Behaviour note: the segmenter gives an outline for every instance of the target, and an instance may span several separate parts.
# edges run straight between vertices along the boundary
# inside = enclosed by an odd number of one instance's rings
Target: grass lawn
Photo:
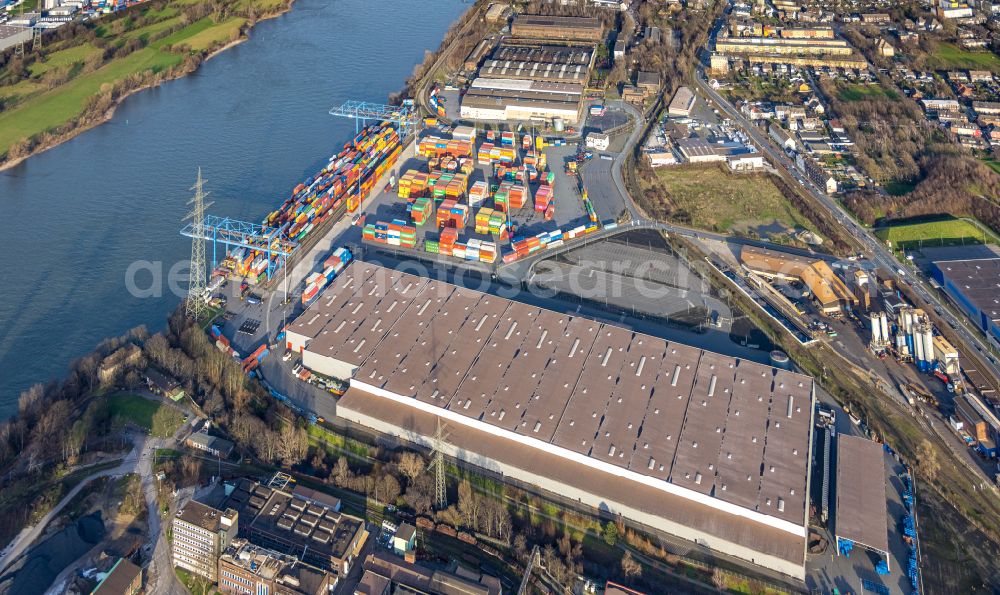
[[[137,51],[120,60],[114,61],[96,71],[76,78],[66,84],[40,95],[37,99],[0,114],[0,147],[4,151],[14,142],[54,128],[81,114],[88,97],[98,94],[103,84],[122,79],[130,74],[151,69],[157,71],[179,64],[184,59],[181,55],[163,52],[148,47]]]
[[[849,84],[841,87],[837,94],[842,101],[858,101],[864,99],[887,99],[894,101],[899,100],[899,96],[894,90],[888,90],[876,85]]]
[[[145,429],[155,436],[163,437],[171,435],[181,426],[183,414],[175,408],[136,395],[126,394],[116,394],[108,397],[108,408],[112,416],[119,416]]]
[[[995,243],[995,238],[987,235],[975,225],[965,220],[959,219],[946,219],[937,221],[932,221],[894,225],[876,230],[876,234],[881,240],[891,242],[892,248],[905,250],[922,246],[940,246],[974,244]]]
[[[100,50],[89,43],[52,52],[45,61],[33,64],[28,68],[32,77],[42,77],[40,82],[26,80],[0,87],[0,97],[8,108],[0,114],[0,155],[5,154],[12,144],[53,130],[79,117],[90,98],[100,93],[104,84],[112,84],[136,73],[159,72],[181,64],[188,52],[201,52],[233,38],[246,23],[246,18],[233,16],[217,24],[208,16],[122,58],[113,60],[94,72],[78,75],[80,64]],[[112,43],[119,45],[130,39],[148,39],[181,23],[181,10],[186,6],[204,2],[206,0],[172,0],[162,10],[142,9],[117,20],[103,20],[95,29],[95,33]],[[236,11],[255,7],[259,14],[273,11],[285,5],[284,0],[238,0],[233,4]],[[71,79],[51,89],[46,87],[46,74],[56,70],[68,68]]]
[[[135,38],[147,40],[153,35],[181,23],[181,16],[174,16],[165,18],[157,22],[122,33],[122,38],[129,39]]]
[[[767,174],[731,174],[714,165],[683,165],[673,167],[659,168],[656,172],[660,188],[666,191],[667,196],[663,197],[675,206],[677,211],[685,211],[693,227],[723,232],[746,232],[753,229],[768,228],[805,228],[815,231],[815,226],[801,213],[792,204]],[[658,210],[653,206],[651,214]]]
[[[0,98],[13,100],[17,98],[30,95],[44,89],[43,85],[30,80],[22,80],[16,84],[0,87]]]
[[[953,44],[947,43],[939,43],[928,61],[928,68],[935,70],[968,69],[982,69],[1000,73],[1000,57],[990,51],[978,52],[965,51]]]
[[[193,595],[210,595],[218,592],[215,587],[205,578],[198,576],[176,566],[174,570],[177,577]]]
[[[32,76],[40,76],[49,71],[55,69],[70,66],[75,63],[84,61],[90,56],[99,52],[101,50],[88,43],[53,52],[48,55],[44,62],[37,62],[28,67]]]
[[[238,33],[247,20],[240,17],[234,17],[191,36],[183,43],[193,51],[201,51],[206,50],[219,44],[226,43],[233,39]]]

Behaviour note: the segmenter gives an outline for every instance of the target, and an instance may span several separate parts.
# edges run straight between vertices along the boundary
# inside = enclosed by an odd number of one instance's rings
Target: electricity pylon
[[[199,320],[207,307],[207,303],[205,299],[206,284],[205,273],[206,264],[205,247],[205,209],[213,203],[206,204],[204,199],[209,195],[203,189],[204,182],[200,166],[195,185],[191,188],[196,194],[186,203],[192,206],[192,210],[185,216],[185,220],[190,219],[193,230],[188,294],[185,305],[186,315],[194,320]]]

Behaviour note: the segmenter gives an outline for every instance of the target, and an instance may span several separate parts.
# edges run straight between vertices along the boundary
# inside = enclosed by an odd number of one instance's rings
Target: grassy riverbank
[[[45,48],[22,57],[8,56],[0,71],[0,164],[10,165],[32,154],[49,148],[110,117],[117,102],[134,92],[191,72],[207,57],[245,38],[248,31],[258,20],[283,13],[293,0],[241,0],[223,5],[203,0],[155,0],[130,10],[88,23],[69,26],[46,42]]]

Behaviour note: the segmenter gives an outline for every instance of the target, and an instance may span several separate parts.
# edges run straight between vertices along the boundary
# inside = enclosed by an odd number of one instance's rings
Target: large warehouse
[[[449,454],[490,470],[729,555],[802,579],[805,563],[808,480],[814,389],[811,377],[706,351],[591,320],[552,311],[362,262],[355,262],[287,329],[288,348],[302,353],[304,365],[318,373],[350,380],[350,388],[338,403],[338,416],[417,444],[428,444],[439,419],[447,424]]]
[[[948,294],[982,330],[992,336],[996,342],[1000,340],[1000,256],[988,246],[941,249],[935,252],[940,256],[933,261],[931,271],[933,277]]]
[[[462,99],[460,110],[461,118],[483,121],[552,121],[558,118],[568,125],[577,125],[582,115],[583,85],[578,83],[552,82],[513,79],[480,77],[475,79]]]
[[[516,16],[511,26],[511,34],[516,38],[538,39],[543,40],[600,42],[604,36],[603,27],[599,18],[582,17],[530,15],[526,14]]]

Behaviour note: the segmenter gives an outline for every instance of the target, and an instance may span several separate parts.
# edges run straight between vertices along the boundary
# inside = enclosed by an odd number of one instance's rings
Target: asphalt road
[[[919,275],[904,270],[905,265],[898,261],[889,249],[867,229],[855,221],[837,201],[822,191],[806,177],[798,175],[796,167],[784,152],[775,147],[723,97],[707,84],[703,71],[697,70],[695,80],[700,90],[714,101],[723,112],[741,127],[772,161],[787,170],[814,199],[831,213],[838,222],[865,248],[870,259],[894,278],[901,277],[904,282],[911,286],[925,303],[915,305],[928,309],[933,308],[954,330],[965,344],[965,356],[974,355],[970,346],[981,352],[989,352],[989,346],[981,338],[969,330],[961,320],[953,314]],[[981,361],[994,377],[1000,377],[1000,370],[989,361]]]

